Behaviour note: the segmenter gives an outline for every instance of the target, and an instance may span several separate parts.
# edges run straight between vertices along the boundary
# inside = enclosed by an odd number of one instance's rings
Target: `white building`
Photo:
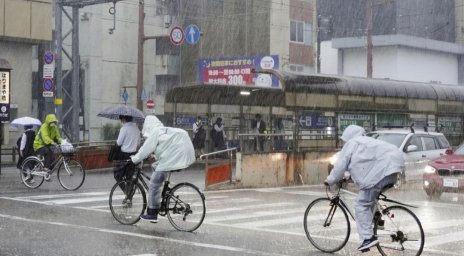
[[[462,56],[464,56],[464,45],[404,35],[383,35],[381,36],[373,36],[373,78],[436,83],[447,84],[458,84],[460,63]],[[321,73],[363,77],[367,77],[367,64],[366,37],[362,38],[336,38],[330,41],[321,42]]]

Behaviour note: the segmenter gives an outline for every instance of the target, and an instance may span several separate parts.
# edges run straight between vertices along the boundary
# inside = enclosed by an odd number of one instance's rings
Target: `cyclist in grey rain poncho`
[[[165,127],[157,117],[153,116],[146,116],[142,130],[142,134],[146,139],[136,155],[130,157],[135,165],[155,153],[156,162],[152,166],[154,171],[150,179],[149,186],[149,192],[147,214],[140,217],[155,224],[157,221],[157,217],[160,205],[162,184],[167,178],[168,171],[183,169],[189,167],[195,160],[195,155],[193,146],[190,138],[187,132],[182,129],[169,127]]]
[[[389,143],[369,137],[363,136],[365,132],[364,128],[354,125],[350,125],[344,131],[341,137],[345,144],[339,154],[334,167],[324,183],[327,185],[333,185],[342,179],[345,175],[345,171],[349,173],[355,184],[360,188],[356,200],[355,207],[356,223],[359,236],[363,243],[357,250],[363,251],[379,243],[372,233],[372,227],[373,213],[376,197],[386,185],[395,184],[398,173],[405,169],[404,159],[401,153],[397,147]]]

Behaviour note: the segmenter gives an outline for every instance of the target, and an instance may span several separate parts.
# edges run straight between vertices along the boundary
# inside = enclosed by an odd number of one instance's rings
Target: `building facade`
[[[0,58],[8,61],[12,69],[10,75],[10,120],[22,116],[38,116],[38,102],[35,94],[38,90],[39,83],[37,83],[34,74],[37,74],[39,67],[37,60],[38,56],[38,44],[50,44],[52,39],[52,0],[0,0]],[[22,130],[11,127],[6,123],[2,123],[1,126],[2,139],[1,144],[11,144]]]
[[[406,0],[404,1],[373,1],[372,7],[373,77],[397,80],[428,82],[447,84],[464,84],[463,62],[464,48],[462,41],[462,0],[431,1]],[[351,76],[367,76],[367,70],[367,12],[369,0],[354,1],[327,0],[329,1],[318,1],[318,15],[327,22],[320,23],[320,27],[323,32],[321,37],[322,73],[346,75]],[[343,12],[336,12],[342,8]]]

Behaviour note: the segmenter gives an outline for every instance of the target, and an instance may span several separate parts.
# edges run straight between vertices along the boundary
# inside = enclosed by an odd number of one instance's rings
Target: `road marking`
[[[26,218],[15,216],[0,214],[0,217],[14,220],[45,224],[73,228],[78,229],[82,229],[107,233],[117,234],[130,236],[149,239],[175,243],[186,245],[226,251],[249,254],[272,255],[285,255],[283,254],[272,253],[254,250],[237,247],[206,243],[195,242],[187,241],[176,239],[155,236],[136,233],[123,231],[114,230],[102,228],[98,228],[87,226],[71,224],[60,222],[55,222],[39,220]]]
[[[18,199],[33,200],[47,199],[58,198],[75,197],[88,196],[100,196],[104,195],[109,196],[109,193],[107,192],[87,192],[83,193],[74,193],[64,194],[44,195],[31,196],[23,197],[14,197]]]
[[[246,206],[236,207],[227,208],[223,208],[215,210],[207,210],[207,213],[210,214],[216,213],[227,212],[247,210],[258,208],[279,207],[290,206],[294,206],[299,205],[301,204],[285,202],[281,202],[279,203],[257,204],[250,205]]]
[[[267,217],[277,215],[283,215],[287,214],[300,213],[304,212],[304,209],[283,209],[283,210],[261,211],[250,212],[246,212],[242,214],[238,214],[222,216],[212,217],[208,217],[207,220],[209,222],[225,222],[235,220],[239,220],[252,218],[263,217]]]

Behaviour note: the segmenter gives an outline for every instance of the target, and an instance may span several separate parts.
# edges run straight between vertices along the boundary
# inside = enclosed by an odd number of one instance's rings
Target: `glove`
[[[328,179],[324,180],[324,182],[323,182],[325,186],[329,186],[329,184],[327,180]]]

